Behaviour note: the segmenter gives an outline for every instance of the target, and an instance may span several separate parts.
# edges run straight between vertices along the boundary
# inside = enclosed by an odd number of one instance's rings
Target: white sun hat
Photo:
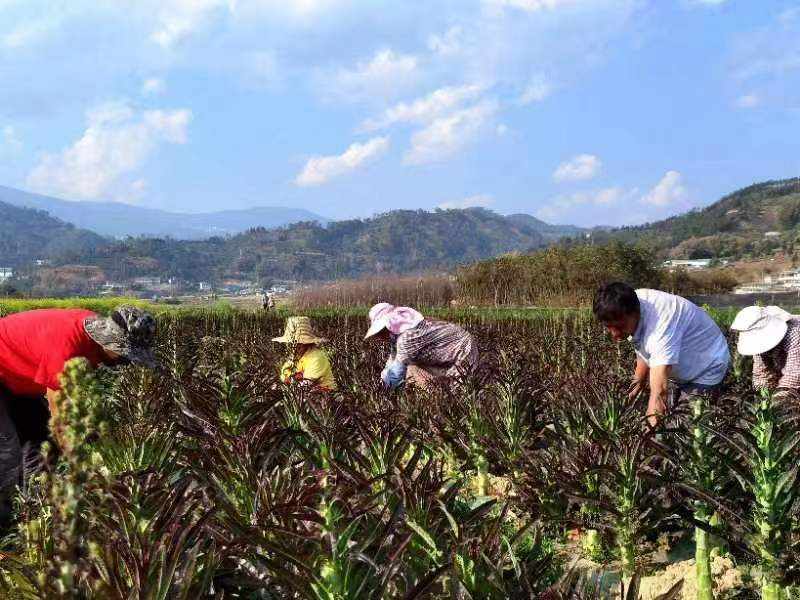
[[[739,337],[737,347],[739,354],[746,356],[750,356],[762,354],[776,347],[785,337],[788,327],[787,322],[793,318],[791,314],[776,306],[761,307],[757,306],[751,306],[743,309],[737,314],[731,326],[732,330],[739,332]]]
[[[398,335],[416,326],[424,319],[423,315],[414,309],[407,307],[399,307],[385,302],[374,305],[369,312],[369,317],[371,324],[365,336],[365,339],[370,338],[384,329],[388,329],[393,334]]]

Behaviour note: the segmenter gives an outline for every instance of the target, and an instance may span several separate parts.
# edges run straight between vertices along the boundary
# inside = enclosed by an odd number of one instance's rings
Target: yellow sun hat
[[[273,338],[272,341],[287,344],[318,344],[326,341],[325,338],[318,337],[314,332],[309,317],[296,316],[287,318],[284,334],[280,337]]]

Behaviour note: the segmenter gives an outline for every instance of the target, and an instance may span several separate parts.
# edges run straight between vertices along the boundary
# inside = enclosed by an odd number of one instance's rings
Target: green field
[[[624,400],[633,359],[631,347],[613,345],[585,311],[462,310],[438,313],[460,322],[477,337],[484,363],[480,375],[430,391],[387,392],[378,385],[385,349],[362,341],[367,322],[363,310],[314,312],[315,325],[326,339],[340,390],[330,396],[283,384],[276,377],[282,349],[267,340],[283,331],[282,315],[253,312],[172,309],[159,314],[160,369],[87,372],[79,360],[66,373],[65,448],[45,448],[43,472],[29,475],[19,498],[16,523],[6,532],[0,578],[4,598],[290,598],[339,599],[404,598],[612,598],[621,579],[649,599],[683,585],[683,597],[750,597],[760,591],[772,599],[797,582],[799,488],[794,475],[800,456],[794,419],[783,405],[751,394],[748,365],[737,358],[722,399],[675,407],[664,428],[654,433],[644,425],[642,404]],[[114,302],[84,305],[106,311]],[[684,560],[696,555],[703,570]],[[31,305],[3,304],[6,311]]]

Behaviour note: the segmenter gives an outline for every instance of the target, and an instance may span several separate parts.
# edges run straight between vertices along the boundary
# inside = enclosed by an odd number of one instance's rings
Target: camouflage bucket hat
[[[134,306],[128,305],[118,306],[108,317],[90,317],[86,319],[84,326],[87,333],[93,340],[103,348],[121,356],[132,363],[148,367],[155,367],[157,363],[153,347],[155,342],[156,324],[154,317],[148,313]]]

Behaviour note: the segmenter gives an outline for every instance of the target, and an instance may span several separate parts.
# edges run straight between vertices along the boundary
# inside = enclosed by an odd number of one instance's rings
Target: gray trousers
[[[13,513],[13,501],[17,487],[21,483],[22,465],[22,452],[19,437],[15,426],[9,414],[6,398],[0,398],[0,521],[7,522]]]
[[[681,384],[675,384],[672,388],[671,406],[678,404],[682,404],[687,402],[698,396],[707,395],[711,397],[715,397],[721,392],[722,382],[712,385],[693,383],[689,382]]]

